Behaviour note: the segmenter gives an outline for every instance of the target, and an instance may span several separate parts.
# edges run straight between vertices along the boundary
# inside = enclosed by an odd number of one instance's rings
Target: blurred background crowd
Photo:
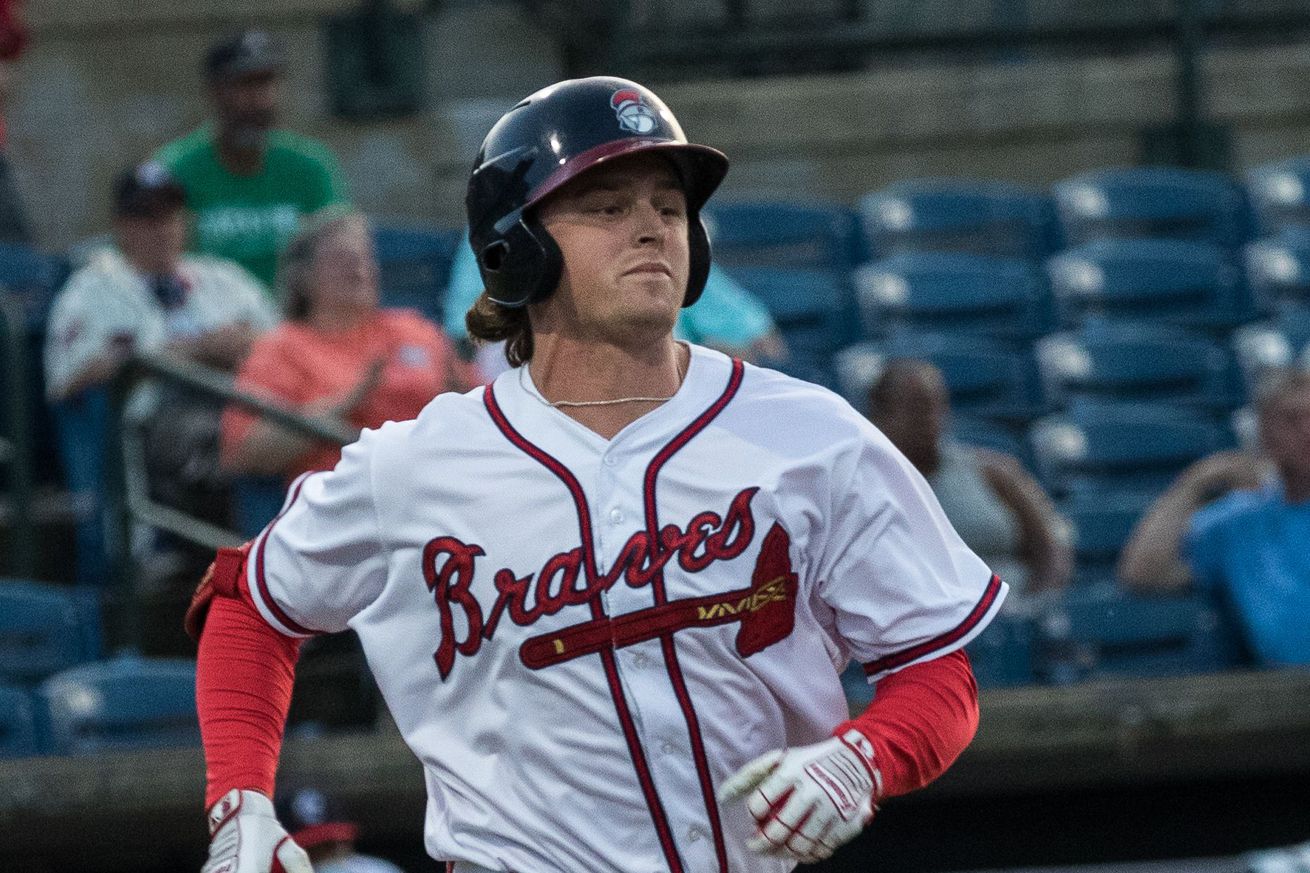
[[[1080,687],[1174,688],[1131,683],[1272,674],[1301,691],[1310,655],[1310,104],[1310,1],[1101,2],[817,0],[800,8],[770,0],[587,2],[583,0],[286,0],[276,3],[0,3],[0,758],[19,760],[195,745],[191,648],[180,617],[214,548],[253,537],[278,511],[286,482],[302,471],[329,468],[360,429],[414,416],[436,392],[472,390],[507,367],[500,349],[470,344],[462,316],[482,288],[462,224],[463,183],[483,132],[516,98],[564,76],[626,75],[658,88],[695,139],[723,148],[734,163],[724,190],[705,212],[716,260],[704,297],[681,316],[678,335],[827,386],[869,416],[927,478],[956,528],[1016,590],[1000,619],[969,648],[985,699],[1049,701]],[[315,639],[302,658],[290,734],[307,742],[386,729],[361,654],[350,637]],[[1310,871],[1310,851],[1276,846],[1310,838],[1307,755],[1274,747],[1299,787],[1301,823],[1194,846],[1228,858],[1210,871]],[[356,837],[321,787],[306,783],[283,801],[332,852]],[[1297,741],[1310,738],[1310,711],[1294,698],[1269,704]],[[959,854],[906,869],[971,869],[984,863]],[[1228,705],[1244,707],[1238,682],[1212,686]],[[846,686],[855,705],[870,694],[856,670]]]

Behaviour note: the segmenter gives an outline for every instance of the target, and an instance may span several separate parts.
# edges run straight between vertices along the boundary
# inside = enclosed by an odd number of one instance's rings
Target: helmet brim
[[[523,209],[531,208],[569,182],[596,166],[619,158],[641,153],[662,154],[674,163],[681,175],[689,211],[698,213],[726,176],[728,168],[728,160],[725,154],[711,147],[662,139],[645,139],[634,137],[607,142],[579,154],[559,167],[537,186],[529,195]]]

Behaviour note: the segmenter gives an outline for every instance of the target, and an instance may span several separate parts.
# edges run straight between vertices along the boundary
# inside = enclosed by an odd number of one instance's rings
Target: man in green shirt
[[[296,230],[301,217],[329,205],[346,202],[345,187],[335,159],[324,144],[275,127],[285,57],[281,48],[266,31],[250,30],[215,44],[206,54],[203,69],[215,118],[191,133],[162,147],[155,156],[184,187],[194,220],[191,245],[195,251],[228,258],[241,264],[273,290],[279,252]]]

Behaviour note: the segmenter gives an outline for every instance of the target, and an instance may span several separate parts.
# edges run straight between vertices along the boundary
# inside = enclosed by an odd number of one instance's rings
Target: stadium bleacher
[[[1260,371],[1310,359],[1310,157],[1253,169],[1242,185],[1222,174],[1155,168],[1111,169],[1074,176],[1041,191],[981,179],[904,180],[865,194],[854,208],[832,203],[730,200],[706,210],[718,260],[769,307],[794,353],[788,371],[836,389],[862,409],[867,389],[890,358],[921,356],[943,368],[951,394],[956,438],[1017,456],[1054,496],[1071,532],[1077,563],[1074,589],[1039,611],[1004,616],[970,647],[981,684],[999,687],[1116,673],[1154,675],[1224,668],[1240,662],[1220,609],[1194,598],[1141,598],[1117,590],[1113,569],[1120,549],[1151,500],[1187,463],[1236,443],[1233,426]],[[0,582],[0,755],[22,755],[41,748],[75,751],[126,743],[186,742],[189,728],[167,711],[186,702],[163,690],[139,730],[110,719],[75,722],[69,688],[100,688],[108,701],[116,684],[156,674],[177,680],[179,665],[102,661],[93,599],[29,581]],[[386,305],[416,306],[435,318],[458,233],[431,226],[380,226],[375,233]],[[23,304],[30,354],[36,355],[51,295],[67,271],[66,258],[10,248],[0,251],[0,285]],[[238,501],[238,521],[246,534],[257,530],[280,498],[278,484],[260,483]],[[1082,635],[1071,643],[1062,627]]]

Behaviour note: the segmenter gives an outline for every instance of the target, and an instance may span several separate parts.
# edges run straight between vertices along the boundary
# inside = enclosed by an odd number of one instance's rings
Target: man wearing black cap
[[[96,252],[85,266],[74,273],[56,297],[51,316],[45,356],[47,392],[52,400],[68,399],[108,381],[133,350],[166,351],[222,369],[231,369],[243,359],[255,335],[274,324],[277,316],[256,281],[238,265],[212,257],[183,255],[186,232],[185,191],[160,163],[149,162],[124,172],[116,181],[113,196],[115,246]]]
[[[271,290],[274,286],[278,253],[297,228],[300,218],[325,206],[346,201],[345,190],[336,161],[323,143],[275,128],[285,58],[281,46],[265,31],[250,30],[218,42],[207,52],[202,67],[213,112],[212,121],[160,149],[156,157],[169,168],[184,187],[194,218],[191,246],[197,251],[229,258],[243,265]]]

